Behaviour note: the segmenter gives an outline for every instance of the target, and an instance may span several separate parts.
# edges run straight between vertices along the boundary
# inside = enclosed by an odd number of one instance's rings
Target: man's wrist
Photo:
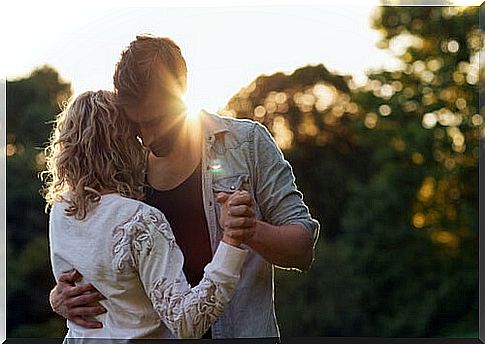
[[[254,249],[254,248],[258,246],[258,243],[260,243],[261,233],[264,229],[264,227],[270,225],[260,220],[256,220],[256,223],[254,227],[254,232],[252,236],[244,242],[245,244]]]

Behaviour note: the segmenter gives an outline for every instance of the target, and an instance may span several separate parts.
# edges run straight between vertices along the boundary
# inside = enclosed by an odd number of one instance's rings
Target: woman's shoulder
[[[65,192],[64,194],[53,202],[51,206],[49,211],[50,215],[51,218],[58,217],[65,215],[65,211],[66,209],[69,205],[67,201],[67,195]]]
[[[118,193],[103,194],[97,205],[89,211],[86,217],[82,220],[76,220],[75,223],[92,223],[90,222],[104,223],[107,225],[128,225],[133,222],[152,223],[166,223],[167,221],[164,214],[158,209],[147,204],[140,200],[125,197]],[[69,205],[66,201],[61,200],[53,203],[50,213],[50,217],[51,221],[69,220],[71,222],[75,220],[70,216],[66,216],[65,211]]]
[[[134,216],[138,215],[144,217],[151,216],[157,219],[162,221],[166,221],[165,216],[160,210],[154,207],[149,205],[141,200],[133,199],[125,197],[119,194],[108,194],[102,196],[102,200],[106,203],[110,203],[117,207],[133,213]]]
[[[133,199],[128,199],[121,196],[112,196],[117,203],[123,203],[125,210],[130,208],[131,216],[126,217],[123,223],[117,227],[117,233],[125,233],[122,235],[143,235],[141,236],[150,235],[162,235],[172,247],[176,241],[170,225],[164,214],[158,209],[147,204],[142,201]]]

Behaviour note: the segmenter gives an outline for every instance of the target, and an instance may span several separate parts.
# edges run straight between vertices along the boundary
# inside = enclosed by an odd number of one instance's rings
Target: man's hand
[[[219,221],[221,226],[224,231],[224,237],[228,237],[238,243],[245,243],[254,235],[256,223],[255,213],[252,207],[253,202],[251,195],[246,191],[236,191],[235,193],[229,194],[222,192],[217,194],[216,201],[221,204]]]
[[[100,305],[98,301],[106,299],[103,295],[97,291],[95,287],[90,284],[75,286],[75,282],[82,279],[82,275],[74,269],[63,273],[59,277],[57,285],[51,291],[49,300],[52,308],[56,313],[80,326],[87,328],[102,328],[102,323],[98,321],[90,320],[83,318],[86,316],[95,316],[106,312],[106,309]]]

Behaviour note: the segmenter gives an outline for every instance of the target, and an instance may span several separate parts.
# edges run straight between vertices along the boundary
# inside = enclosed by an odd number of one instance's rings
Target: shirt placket
[[[202,181],[203,189],[202,187],[203,199],[204,211],[205,211],[209,229],[210,241],[212,254],[214,254],[217,247],[217,230],[216,215],[214,201],[215,201],[212,192],[212,175],[210,172],[210,151],[214,138],[212,135],[205,138],[205,142],[204,146],[202,160]]]
[[[217,218],[212,190],[212,177],[210,159],[210,151],[216,137],[212,133],[210,135],[204,138],[204,146],[202,152],[202,180],[203,204],[206,217],[208,223],[210,239],[212,254],[214,254],[218,244],[218,231]],[[222,315],[212,326],[212,338],[214,339],[223,337],[222,329],[223,329],[222,323],[224,315]]]

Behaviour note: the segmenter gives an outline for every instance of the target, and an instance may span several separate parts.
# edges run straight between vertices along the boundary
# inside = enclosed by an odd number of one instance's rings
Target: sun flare
[[[192,121],[193,120],[197,118],[201,110],[201,104],[196,100],[198,99],[191,94],[192,93],[186,92],[182,97],[184,103],[187,110],[187,118]]]

